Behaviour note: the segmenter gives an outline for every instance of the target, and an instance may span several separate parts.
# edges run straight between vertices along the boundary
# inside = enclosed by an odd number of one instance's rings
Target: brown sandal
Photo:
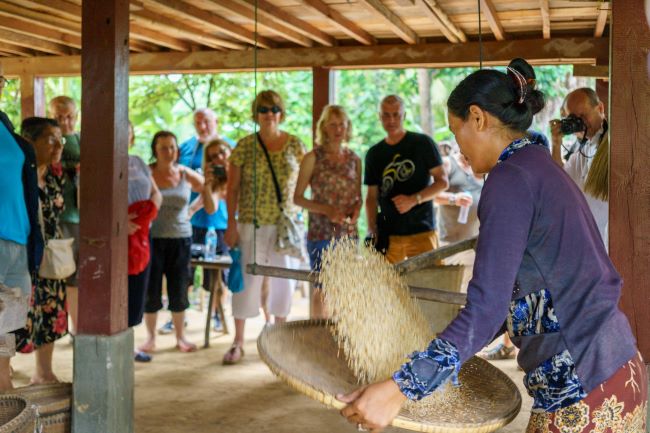
[[[244,355],[244,351],[242,347],[236,344],[233,344],[223,357],[223,365],[232,365],[236,364],[241,361]]]

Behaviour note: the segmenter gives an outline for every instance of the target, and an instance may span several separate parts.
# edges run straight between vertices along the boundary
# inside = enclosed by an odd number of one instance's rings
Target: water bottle
[[[457,222],[461,224],[465,224],[467,223],[470,206],[468,205],[463,205],[465,206],[460,206]],[[467,195],[469,194],[465,192],[462,193],[458,195],[468,196]]]
[[[213,227],[209,227],[205,237],[205,260],[212,261],[216,260],[217,240],[217,235],[215,230]]]

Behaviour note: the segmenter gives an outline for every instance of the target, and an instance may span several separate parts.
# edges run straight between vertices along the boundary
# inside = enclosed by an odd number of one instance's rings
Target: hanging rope
[[[257,196],[258,192],[257,187],[257,150],[258,144],[257,135],[258,131],[257,114],[256,111],[253,115],[255,119],[254,122],[254,132],[255,136],[253,146],[253,224],[254,228],[253,237],[253,244],[252,248],[253,252],[253,267],[257,265],[256,245],[257,247],[256,236],[258,227],[257,212]],[[257,84],[258,60],[257,56],[258,54],[258,1],[255,0],[254,7],[254,46],[253,55],[254,77],[254,98],[257,98],[258,88]]]
[[[478,37],[479,35],[479,68],[483,70],[483,47],[482,34],[481,13],[481,0],[477,0],[478,4],[478,28],[479,32]]]

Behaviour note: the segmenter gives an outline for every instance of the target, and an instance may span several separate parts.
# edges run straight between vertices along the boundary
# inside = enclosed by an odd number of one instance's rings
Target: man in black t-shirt
[[[380,230],[385,230],[389,238],[389,245],[385,255],[390,263],[396,263],[408,258],[438,248],[435,217],[432,200],[436,194],[448,188],[448,182],[437,147],[433,140],[426,135],[407,131],[403,128],[404,112],[404,102],[399,96],[389,95],[383,99],[380,105],[380,120],[388,136],[370,148],[366,156],[364,182],[368,187],[366,202],[366,209],[369,231],[373,234],[377,234],[378,206],[381,211],[381,219]]]

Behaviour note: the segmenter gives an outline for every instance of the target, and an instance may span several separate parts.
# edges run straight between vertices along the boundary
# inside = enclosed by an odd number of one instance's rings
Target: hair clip
[[[507,68],[508,71],[512,72],[517,82],[519,89],[519,94],[520,96],[518,102],[520,104],[524,103],[527,92],[527,88],[528,84],[527,79],[517,70],[509,66]]]

